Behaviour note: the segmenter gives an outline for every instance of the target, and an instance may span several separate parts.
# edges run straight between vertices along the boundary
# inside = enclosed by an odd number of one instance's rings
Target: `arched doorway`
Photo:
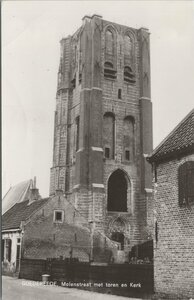
[[[112,173],[108,181],[108,192],[107,207],[108,211],[127,212],[127,194],[128,186],[127,179],[125,174],[122,170],[118,169]]]
[[[120,243],[121,247],[120,251],[121,250],[124,250],[124,234],[120,232],[113,232],[111,238],[112,240],[117,242]]]

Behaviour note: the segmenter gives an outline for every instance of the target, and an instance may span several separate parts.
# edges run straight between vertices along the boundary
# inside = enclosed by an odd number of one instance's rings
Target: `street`
[[[2,299],[5,300],[63,300],[79,300],[83,299],[83,300],[87,299],[98,300],[128,300],[132,299],[141,300],[140,298],[128,298],[120,296],[111,295],[103,294],[87,291],[80,290],[72,288],[66,288],[64,287],[47,285],[47,286],[42,285],[38,282],[15,278],[6,276],[2,276]]]

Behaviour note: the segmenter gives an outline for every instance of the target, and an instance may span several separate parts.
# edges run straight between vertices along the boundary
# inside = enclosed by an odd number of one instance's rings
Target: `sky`
[[[106,20],[135,28],[146,27],[150,30],[151,52],[151,85],[153,109],[153,132],[154,148],[166,137],[166,135],[194,108],[194,1],[147,1],[142,1],[2,1],[2,195],[4,195],[10,187],[22,181],[27,180],[36,176],[40,194],[44,197],[49,195],[50,170],[52,163],[55,100],[57,83],[57,73],[59,64],[60,46],[59,42],[61,38],[72,34],[81,26],[83,15],[100,14]]]

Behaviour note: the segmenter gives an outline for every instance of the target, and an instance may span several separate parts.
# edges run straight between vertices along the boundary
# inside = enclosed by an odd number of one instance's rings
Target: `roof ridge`
[[[165,142],[170,138],[183,123],[193,114],[193,118],[192,118],[193,120],[191,121],[194,121],[194,107],[175,127],[169,134],[165,137],[153,151],[150,155],[150,157],[154,156]]]

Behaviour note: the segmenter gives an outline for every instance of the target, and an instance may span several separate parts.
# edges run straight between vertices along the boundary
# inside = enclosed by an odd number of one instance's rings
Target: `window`
[[[130,161],[130,152],[131,151],[127,150],[125,152],[125,160]]]
[[[127,161],[133,161],[134,157],[134,143],[135,139],[134,132],[134,119],[132,116],[128,116],[126,117],[125,117],[123,125],[123,150],[124,160]]]
[[[55,210],[54,213],[54,222],[57,223],[62,223],[64,218],[64,211],[60,210]]]
[[[113,55],[113,52],[114,40],[112,31],[108,29],[106,32],[105,37],[106,49],[106,53],[110,55]]]
[[[125,55],[130,56],[132,55],[132,40],[127,34],[124,39],[124,53]]]
[[[188,161],[179,167],[178,173],[178,177],[179,195],[179,206],[186,206],[193,205],[194,203],[194,161]]]
[[[135,83],[135,76],[131,68],[132,67],[126,66],[124,68],[124,81],[126,81],[128,83]]]
[[[107,78],[112,79],[116,79],[116,70],[114,70],[113,65],[111,62],[105,62],[104,67],[104,77]]]
[[[105,158],[108,158],[109,160],[110,156],[110,148],[106,147],[105,148]]]
[[[115,151],[115,118],[113,113],[109,112],[108,112],[104,114],[103,121],[103,143],[104,147],[109,148],[109,157],[106,158],[114,159]],[[106,156],[106,152],[108,155],[108,150],[105,150],[105,158]]]
[[[122,90],[120,89],[118,89],[118,99],[122,99]]]

